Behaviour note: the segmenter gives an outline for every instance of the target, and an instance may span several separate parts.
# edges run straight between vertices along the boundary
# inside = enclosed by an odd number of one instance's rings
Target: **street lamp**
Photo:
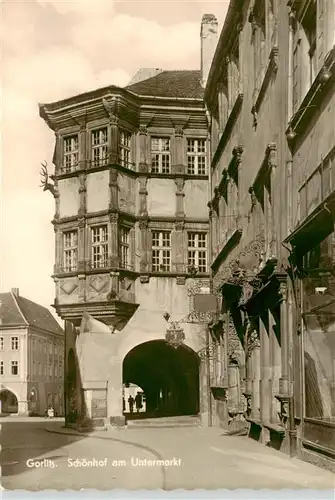
[[[285,134],[287,138],[288,141],[291,142],[295,139],[296,135],[297,135],[295,131],[293,130],[292,123],[298,114],[306,109],[313,108],[317,107],[314,105],[308,105],[310,106],[306,106],[297,110],[292,117],[289,122],[288,127]]]

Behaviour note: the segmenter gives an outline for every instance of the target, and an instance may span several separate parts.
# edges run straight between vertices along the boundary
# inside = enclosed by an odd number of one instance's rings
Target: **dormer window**
[[[166,174],[170,173],[170,138],[152,137],[151,140],[151,173],[159,173]]]
[[[71,172],[75,170],[78,163],[78,134],[72,135],[64,138],[64,149],[63,162],[63,166],[62,170],[66,173]]]

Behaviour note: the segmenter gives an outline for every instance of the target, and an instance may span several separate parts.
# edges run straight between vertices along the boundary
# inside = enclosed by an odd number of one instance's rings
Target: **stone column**
[[[87,190],[86,185],[86,174],[84,173],[79,175],[79,190],[78,188],[79,194],[79,201],[78,216],[80,217],[84,217],[86,213],[87,208],[86,207],[86,194]]]
[[[268,166],[269,170],[268,177],[268,185],[266,190],[265,188],[265,193],[267,205],[267,237],[268,239],[267,244],[266,251],[269,257],[275,256],[277,253],[274,226],[275,222],[274,213],[275,189],[274,178],[274,172],[277,165],[277,156],[276,145],[275,143],[271,143],[268,148]]]
[[[288,340],[289,329],[287,313],[288,313],[287,294],[287,286],[285,282],[280,283],[280,292],[282,299],[280,306],[280,322],[281,350],[280,348],[281,356],[281,376],[279,380],[279,393],[287,396],[289,393],[288,358]]]
[[[119,257],[118,234],[118,213],[114,212],[110,214],[110,225],[109,223],[110,229],[108,235],[109,262],[110,267],[117,268],[119,267]]]
[[[142,124],[139,128],[139,172],[147,172],[149,171],[149,167],[147,154],[148,144],[148,134],[147,127],[143,125]]]
[[[252,417],[257,420],[261,419],[260,418],[260,388],[261,370],[260,347],[260,339],[258,338],[254,343],[251,355],[252,363]]]
[[[222,133],[225,127],[228,115],[228,103],[227,96],[225,92],[225,88],[223,84],[221,83],[222,84],[218,84],[218,97],[219,119],[219,128],[220,134]]]
[[[114,211],[118,210],[118,171],[113,167],[112,166],[109,170],[109,185],[110,191],[109,206],[109,210],[114,210]]]
[[[176,191],[176,218],[185,218],[184,205],[184,196],[185,198],[184,188],[185,182],[183,178],[179,177],[175,179]]]
[[[87,134],[86,123],[81,123],[80,127],[79,140],[79,162],[78,166],[80,170],[86,170],[87,151],[86,152],[87,144]]]
[[[54,274],[56,274],[62,271],[63,267],[63,233],[61,229],[57,226],[54,226],[55,240],[55,257]]]
[[[261,317],[260,326],[260,343],[261,349],[260,353],[261,357],[261,369],[260,392],[260,405],[260,414],[262,422],[269,422],[270,414],[270,402],[269,387],[270,371],[271,369],[269,365],[270,352],[269,347],[269,338],[267,330],[269,325],[268,324],[268,315],[266,310],[266,317],[265,315]]]
[[[148,193],[147,188],[147,182],[148,178],[146,176],[142,176],[140,177],[139,178],[139,215],[142,217],[146,217],[148,216],[147,205],[147,197]]]
[[[59,132],[55,132],[55,144],[53,158],[53,163],[55,167],[55,171],[56,175],[61,173],[62,165],[63,161],[62,150],[62,138],[60,133]]]
[[[77,269],[78,267],[78,272],[85,272],[86,268],[86,263],[85,261],[87,252],[86,249],[87,244],[86,239],[86,221],[84,217],[81,217],[78,221],[78,243],[77,241],[78,249],[78,262]]]
[[[279,329],[280,327],[280,323],[278,324],[275,319],[270,310],[269,312],[269,325],[271,360],[271,372],[272,370],[271,379],[271,412],[270,419],[272,423],[279,423],[279,417],[278,412],[280,409],[278,406],[278,401],[275,397],[279,391],[279,380],[281,373],[281,350],[280,345],[278,341],[277,335],[280,335]]]
[[[225,61],[227,69],[227,74],[228,94],[228,117],[233,107],[232,96],[233,92],[232,94],[233,87],[232,82],[233,84],[232,74],[231,61],[229,56],[226,56]]]
[[[119,273],[117,272],[110,272],[110,287],[112,295],[112,298],[117,298],[119,295]]]
[[[175,239],[172,251],[174,255],[172,255],[173,258],[172,265],[175,264],[175,271],[178,273],[185,273],[186,269],[185,270],[186,264],[184,260],[185,246],[184,241],[185,237],[184,228],[184,221],[175,221],[175,230],[174,239]]]
[[[172,159],[172,174],[181,174],[185,173],[185,166],[184,161],[185,149],[184,144],[183,129],[181,126],[177,126],[174,131],[174,149],[173,147],[174,156]]]
[[[140,273],[144,275],[149,272],[148,271],[148,220],[149,219],[145,218],[139,221],[140,238]],[[142,276],[140,281],[144,282],[145,275],[142,280]]]
[[[119,155],[118,148],[119,150],[119,137],[118,133],[119,119],[115,114],[111,113],[109,116],[109,123],[108,146],[108,152],[109,164],[113,165],[118,163]]]

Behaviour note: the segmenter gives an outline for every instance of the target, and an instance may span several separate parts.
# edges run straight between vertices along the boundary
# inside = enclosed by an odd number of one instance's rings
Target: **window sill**
[[[227,121],[224,129],[213,157],[211,164],[211,168],[215,169],[218,163],[222,153],[226,146],[241,109],[244,95],[243,93],[239,93],[236,99]]]
[[[314,81],[299,107],[290,120],[286,131],[286,135],[292,150],[298,140],[309,125],[314,116],[319,112],[321,103],[326,91],[334,85],[335,75],[335,46],[329,53],[326,58],[323,66],[317,75]]]
[[[263,101],[271,79],[272,75],[276,75],[278,68],[278,47],[274,46],[271,50],[269,57],[269,62],[262,82],[261,87],[258,93],[251,111],[254,119],[253,124],[256,129],[258,122],[258,115]]]

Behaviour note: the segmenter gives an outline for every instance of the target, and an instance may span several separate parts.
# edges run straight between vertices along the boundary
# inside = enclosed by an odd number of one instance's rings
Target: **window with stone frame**
[[[0,337],[0,351],[3,351],[4,349],[4,337]]]
[[[317,70],[316,48],[317,28],[317,0],[309,0],[306,5],[306,9],[301,20],[301,25],[307,40],[305,59],[309,61],[309,72],[308,87],[311,86],[316,76]]]
[[[71,272],[76,271],[77,267],[78,243],[78,234],[77,230],[67,231],[63,232],[63,268],[64,272]]]
[[[317,40],[317,0],[304,0],[304,5],[301,11],[301,15],[294,20],[293,70],[293,112],[297,111],[303,99],[310,88],[316,76],[317,72],[316,39]]]
[[[229,90],[227,85],[229,104],[229,110],[232,109],[239,94],[240,90],[240,69],[239,46],[239,37],[237,36],[233,43],[229,53],[228,74]]]
[[[188,268],[189,272],[197,271],[201,273],[207,273],[207,234],[203,232],[188,232]]]
[[[152,231],[152,271],[157,272],[167,272],[171,270],[171,231]]]
[[[119,249],[120,267],[126,269],[130,267],[130,232],[130,228],[126,227],[120,227],[119,232]]]
[[[253,30],[254,63],[254,92],[258,92],[261,87],[265,73],[266,63],[266,17],[265,0],[256,0],[251,15],[251,19]]]
[[[18,361],[14,360],[12,360],[11,363],[11,375],[15,375],[14,376],[19,374],[19,366]]]
[[[63,142],[63,159],[62,172],[66,173],[71,172],[75,170],[78,164],[79,154],[79,150],[78,133],[73,135],[64,137]]]
[[[107,224],[91,227],[91,265],[93,269],[104,268],[108,266],[108,229]]]
[[[166,174],[170,173],[170,165],[171,161],[170,152],[170,138],[164,137],[151,137],[151,173],[157,173]]]
[[[305,386],[305,416],[310,418],[329,421],[334,421],[335,415],[335,339],[335,233],[333,232],[315,246],[303,256],[302,275],[304,332],[303,338],[305,374],[304,378]],[[315,229],[312,238],[318,235],[319,230]]]
[[[4,375],[4,361],[0,361],[0,375]]]
[[[313,212],[331,193],[335,188],[335,147],[332,150],[307,180],[301,187],[299,191],[299,195],[300,223]]]
[[[107,127],[97,129],[93,130],[92,129],[91,138],[92,149],[91,154],[91,161],[92,167],[97,167],[106,165],[108,162],[108,131]]]
[[[11,337],[11,350],[19,350],[19,337],[15,336]]]
[[[124,167],[129,169],[133,169],[133,165],[131,155],[131,146],[132,136],[131,132],[124,130],[120,130],[119,137],[119,161],[120,165]]]
[[[187,173],[191,175],[207,175],[206,148],[206,139],[199,139],[187,138]]]

